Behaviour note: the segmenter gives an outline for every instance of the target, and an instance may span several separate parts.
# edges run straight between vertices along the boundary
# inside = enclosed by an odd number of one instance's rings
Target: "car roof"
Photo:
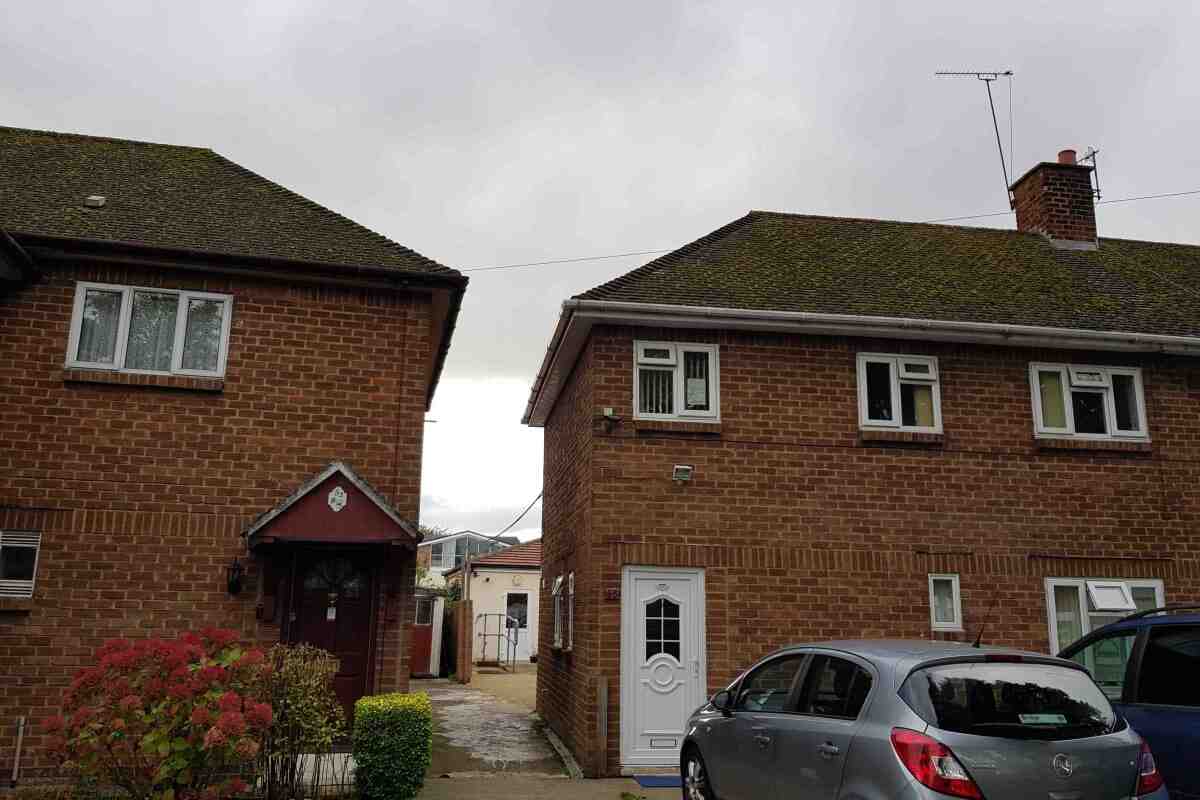
[[[1086,640],[1092,640],[1111,632],[1125,630],[1134,630],[1161,625],[1194,624],[1200,624],[1200,612],[1167,612],[1122,619],[1093,630],[1086,635],[1064,648],[1060,652],[1074,648],[1077,644]]]
[[[891,639],[857,639],[799,643],[779,649],[767,657],[802,649],[818,649],[839,651],[864,658],[873,663],[883,672],[890,670],[894,680],[897,684],[915,668],[923,664],[944,659],[971,658],[995,654],[1017,655],[1050,663],[1058,662],[1073,669],[1079,669],[1079,664],[1049,654],[1013,648],[983,645],[979,648],[965,642]]]

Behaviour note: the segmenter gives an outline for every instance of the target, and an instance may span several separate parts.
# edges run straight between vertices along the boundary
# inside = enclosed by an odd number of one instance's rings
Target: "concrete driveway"
[[[679,800],[681,793],[679,789],[641,789],[635,781],[626,779],[612,780],[573,780],[566,778],[540,778],[514,773],[501,776],[497,775],[449,779],[429,779],[417,800],[495,800],[499,796],[511,800]]]

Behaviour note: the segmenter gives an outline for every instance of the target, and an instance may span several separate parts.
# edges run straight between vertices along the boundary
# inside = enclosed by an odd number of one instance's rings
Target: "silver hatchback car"
[[[766,656],[690,717],[681,757],[684,800],[833,800],[838,797],[859,800],[934,800],[948,796],[978,800],[1128,800],[1135,797],[1163,800],[1169,796],[1146,743],[1120,718],[1087,672],[1074,662],[1028,652],[937,642],[864,640],[793,646]]]

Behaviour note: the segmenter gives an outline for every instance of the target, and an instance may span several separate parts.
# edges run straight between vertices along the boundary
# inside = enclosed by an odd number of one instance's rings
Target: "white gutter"
[[[684,328],[731,329],[817,335],[886,338],[1120,352],[1156,352],[1200,357],[1200,337],[1055,327],[827,313],[737,309],[591,300],[567,300],[532,391],[523,420],[525,424],[542,426],[592,326],[596,323]]]

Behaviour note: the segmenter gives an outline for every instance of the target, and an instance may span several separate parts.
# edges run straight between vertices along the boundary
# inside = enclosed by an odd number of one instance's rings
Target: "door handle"
[[[840,754],[840,748],[830,742],[825,742],[817,747],[818,752],[825,758],[831,758]]]
[[[769,746],[771,742],[771,737],[763,734],[758,734],[754,736],[754,740],[761,748],[765,748]]]

